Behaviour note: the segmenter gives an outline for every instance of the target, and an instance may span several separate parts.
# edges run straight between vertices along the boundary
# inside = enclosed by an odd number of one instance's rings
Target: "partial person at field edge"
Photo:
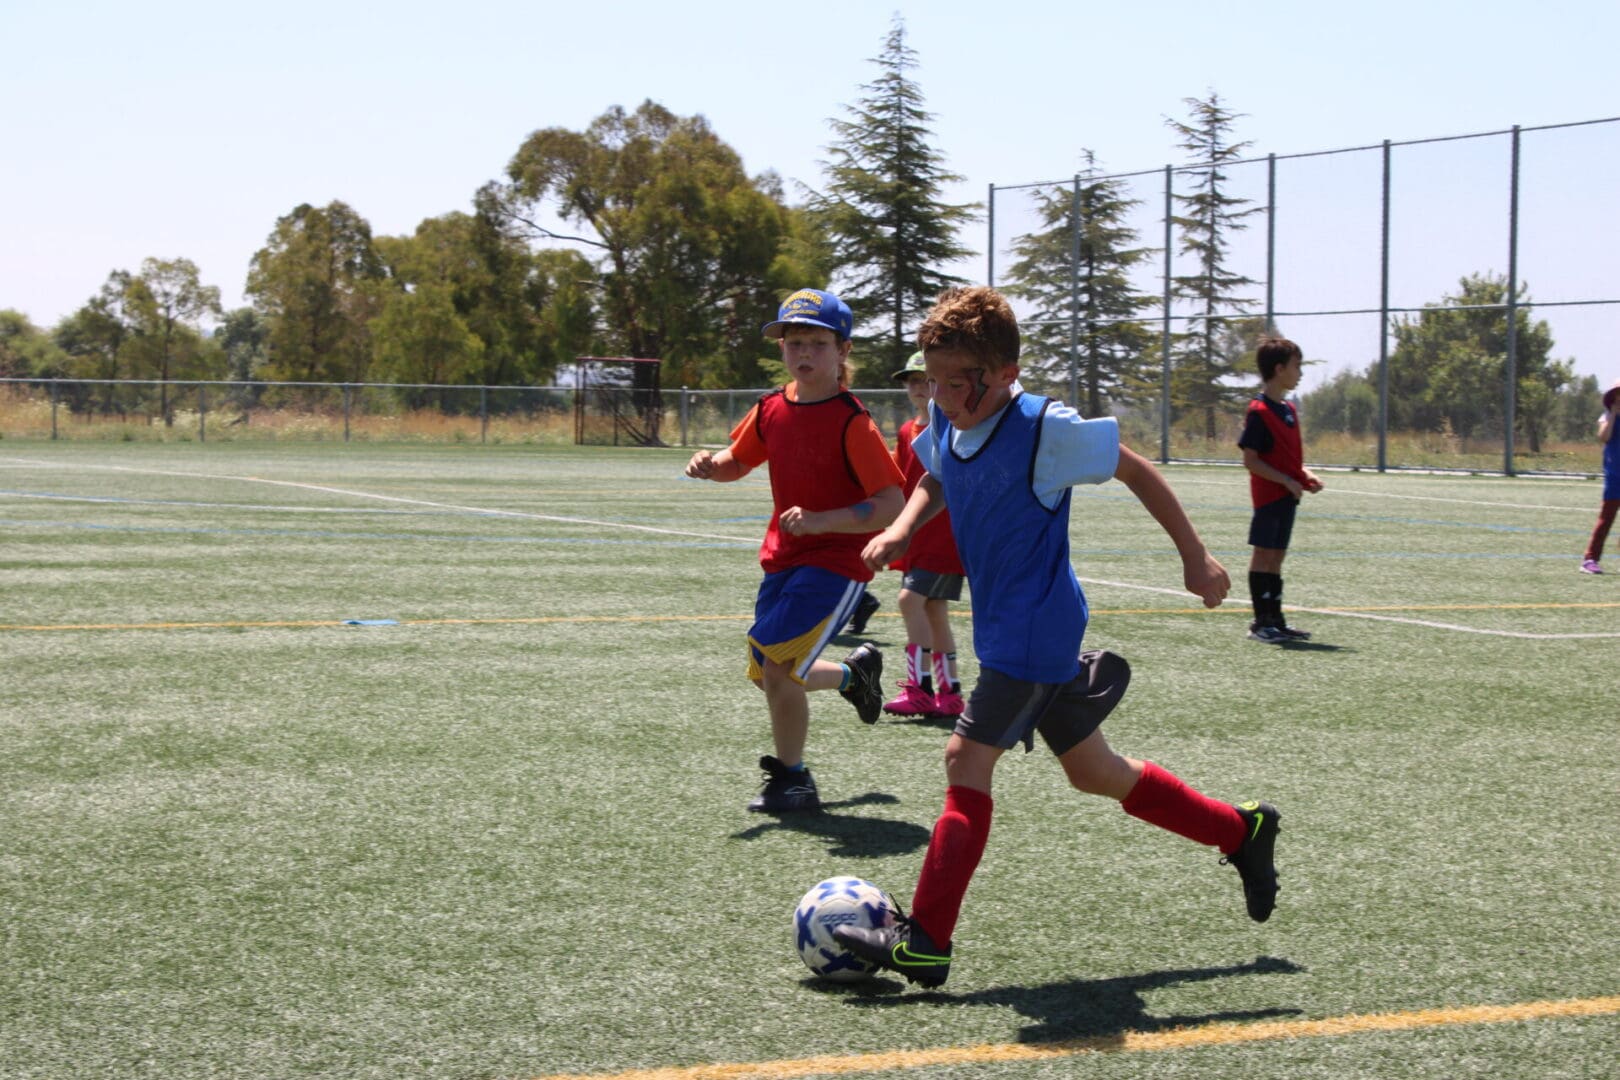
[[[1589,540],[1580,570],[1590,574],[1603,574],[1600,563],[1602,551],[1612,526],[1620,509],[1620,438],[1615,437],[1616,416],[1620,413],[1620,379],[1605,392],[1602,400],[1604,411],[1597,423],[1597,436],[1603,447],[1604,484],[1598,519]]]

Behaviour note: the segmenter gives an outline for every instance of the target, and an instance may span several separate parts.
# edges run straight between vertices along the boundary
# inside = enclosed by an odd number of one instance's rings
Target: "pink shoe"
[[[932,716],[953,718],[959,716],[964,712],[965,706],[963,699],[959,693],[951,691],[944,691],[933,696]]]
[[[883,711],[894,715],[911,717],[931,715],[935,709],[935,700],[934,696],[922,690],[920,686],[908,680],[901,684],[901,693],[883,705]]]
[[[1582,573],[1602,575],[1603,571],[1597,560],[1593,559],[1585,559],[1582,563],[1580,569]]]

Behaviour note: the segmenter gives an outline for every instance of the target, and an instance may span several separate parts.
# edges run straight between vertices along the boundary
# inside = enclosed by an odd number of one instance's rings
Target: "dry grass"
[[[354,410],[346,423],[341,408],[280,407],[255,409],[245,413],[233,408],[210,409],[204,417],[194,408],[175,409],[173,425],[165,426],[156,413],[88,414],[57,408],[54,423],[50,401],[25,391],[0,392],[0,439],[56,439],[86,442],[345,442],[562,446],[574,442],[573,416],[568,412],[491,417],[486,425],[477,415],[450,415],[432,409]],[[1395,467],[1501,472],[1504,448],[1496,439],[1464,439],[1450,432],[1394,432],[1386,441],[1386,463]],[[1602,475],[1601,449],[1595,441],[1546,443],[1533,455],[1522,440],[1515,446],[1515,471]],[[753,391],[739,391],[734,400],[708,397],[688,410],[688,445],[723,445],[733,424],[753,401]],[[1314,436],[1307,430],[1306,460],[1329,466],[1377,468],[1377,434],[1324,433]],[[1211,441],[1189,423],[1172,431],[1170,458],[1185,461],[1237,461],[1237,421]],[[1160,446],[1155,426],[1127,420],[1124,437],[1134,448],[1156,459]],[[678,406],[670,406],[663,419],[663,439],[671,445],[682,441]],[[892,417],[874,400],[874,413],[888,430]]]

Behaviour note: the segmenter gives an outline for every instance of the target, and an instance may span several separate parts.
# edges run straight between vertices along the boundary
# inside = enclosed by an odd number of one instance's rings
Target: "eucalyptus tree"
[[[159,410],[166,426],[172,426],[174,421],[170,400],[170,381],[180,375],[176,366],[198,358],[204,318],[222,316],[218,287],[202,285],[198,268],[191,260],[180,258],[170,260],[147,258],[127,288],[128,308],[135,313],[139,332],[159,384]],[[200,375],[214,375],[220,372],[196,371]]]
[[[596,291],[597,330],[606,348],[627,356],[663,358],[683,380],[700,375],[706,365],[732,366],[759,355],[759,328],[773,315],[779,295],[769,276],[788,228],[787,211],[761,181],[748,177],[738,154],[700,116],[682,117],[648,100],[631,113],[614,105],[581,132],[553,127],[531,133],[507,167],[508,184],[486,186],[478,202],[526,228],[532,239],[577,246],[592,262],[592,280],[574,285]]]
[[[375,248],[369,223],[344,202],[336,201],[319,208],[304,203],[278,220],[265,245],[252,258],[245,293],[270,326],[268,375],[284,380],[328,382],[363,382],[370,357],[368,322],[380,309],[384,296],[384,266]]]

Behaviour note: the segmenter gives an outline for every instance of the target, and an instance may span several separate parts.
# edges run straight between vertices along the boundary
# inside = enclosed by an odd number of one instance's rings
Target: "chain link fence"
[[[576,408],[581,389],[562,386],[541,387],[126,380],[0,379],[0,438],[90,441],[305,442],[430,442],[496,444],[567,445],[577,441]],[[682,446],[722,446],[766,389],[694,390],[664,391],[660,430],[663,440]],[[865,389],[856,392],[891,442],[912,411],[903,389]]]
[[[1105,181],[1115,185],[1126,246],[1144,250],[1127,274],[1138,303],[1129,319],[1106,319],[1070,307],[1064,320],[1047,320],[1047,339],[1066,343],[1025,358],[1060,397],[1082,402],[1083,339],[1089,327],[1130,322],[1152,343],[1139,358],[1150,377],[1107,401],[1137,448],[1161,460],[1235,460],[1246,392],[1258,389],[1258,376],[1230,386],[1211,439],[1203,414],[1192,415],[1169,395],[1172,342],[1192,324],[1207,318],[1248,346],[1267,327],[1302,344],[1311,366],[1301,391],[1308,456],[1315,463],[1382,469],[1448,468],[1515,473],[1600,471],[1593,426],[1601,410],[1590,373],[1547,401],[1523,401],[1517,377],[1525,360],[1516,330],[1526,315],[1547,325],[1554,343],[1550,357],[1620,374],[1612,343],[1620,339],[1620,249],[1613,243],[1614,195],[1620,170],[1620,117],[1249,159],[1220,166],[1222,193],[1256,212],[1242,229],[1227,230],[1226,272],[1246,280],[1223,310],[1207,312],[1175,294],[1173,279],[1198,273],[1173,222],[1205,170],[1190,165],[990,187],[987,282],[1005,288],[1032,238],[1052,230],[1052,208],[1071,198],[1075,251],[1084,225],[1080,189]],[[1479,424],[1393,430],[1388,372],[1396,325],[1435,309],[1489,311],[1500,316],[1506,346],[1495,357],[1495,387]],[[1505,281],[1502,304],[1462,306],[1445,302],[1471,274]],[[1341,380],[1317,400],[1322,414],[1311,416],[1312,396],[1345,371],[1368,375],[1360,387]],[[1070,262],[1074,297],[1088,295],[1081,258]],[[1024,328],[1037,331],[1044,322],[1015,300]]]

